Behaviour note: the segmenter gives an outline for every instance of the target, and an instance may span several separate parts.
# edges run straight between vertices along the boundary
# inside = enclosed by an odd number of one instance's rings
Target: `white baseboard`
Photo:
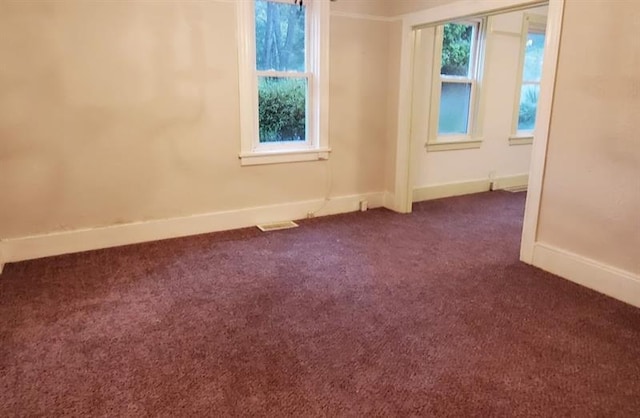
[[[490,179],[480,179],[432,185],[414,188],[413,193],[413,201],[415,202],[469,194],[483,192],[491,190],[493,185],[493,190],[498,190],[513,187],[527,186],[528,180],[528,174],[520,174],[522,175],[507,176]]]
[[[522,174],[518,175],[508,176],[496,178],[493,181],[493,190],[500,190],[508,188],[524,187],[528,185],[529,174]]]
[[[317,216],[321,216],[358,211],[360,201],[367,200],[369,208],[383,207],[385,201],[385,192],[372,193],[336,197],[326,201],[321,199],[219,212],[182,217],[131,223],[103,227],[56,232],[48,234],[6,239],[0,242],[0,264],[57,255],[185,236],[253,226],[260,223],[268,223],[306,218],[309,212],[313,212]]]
[[[5,252],[5,249],[4,251],[5,244],[3,240],[0,240],[0,274],[2,274],[3,269],[6,262],[6,260],[4,256]]]
[[[534,247],[532,265],[604,294],[637,307],[640,307],[640,275],[613,267],[585,257],[542,243],[536,243]]]
[[[383,206],[388,209],[393,211],[397,211],[395,198],[395,194],[394,194],[390,192],[385,192],[384,195],[384,202]]]
[[[416,202],[435,199],[489,191],[491,183],[488,179],[483,179],[460,182],[448,183],[414,188],[413,193],[413,201]]]

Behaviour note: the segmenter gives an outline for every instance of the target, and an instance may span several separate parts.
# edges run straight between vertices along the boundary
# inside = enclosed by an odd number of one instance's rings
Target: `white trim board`
[[[491,181],[487,179],[482,179],[480,180],[476,180],[461,182],[448,183],[414,188],[413,193],[413,201],[417,202],[455,196],[458,196],[475,193],[485,192],[490,190]]]
[[[440,184],[417,187],[413,189],[413,202],[417,202],[422,201],[469,194],[484,192],[492,190],[499,190],[511,187],[517,187],[526,186],[528,182],[528,174],[509,176],[491,179],[478,179],[459,182],[444,183]]]
[[[495,190],[499,190],[518,187],[523,187],[528,185],[529,178],[529,174],[521,174],[519,175],[508,176],[495,178],[492,180],[493,184],[492,189]]]
[[[541,84],[531,155],[528,190],[525,209],[521,242],[520,258],[523,262],[532,264],[534,248],[538,238],[538,223],[546,163],[548,143],[558,60],[565,0],[550,0],[545,37],[545,46]]]
[[[388,191],[387,190],[384,194],[384,203],[383,207],[393,211],[396,198],[395,198],[394,194]]]
[[[533,254],[533,265],[546,271],[634,306],[640,308],[640,275],[613,267],[577,254],[565,251],[544,243],[539,242],[534,245]]]
[[[411,27],[418,27],[427,26],[434,23],[440,23],[457,19],[475,16],[502,13],[502,12],[540,6],[545,4],[547,0],[459,0],[453,2],[400,15],[404,22]]]
[[[48,234],[0,240],[1,255],[0,264],[45,257],[158,240],[254,226],[258,224],[301,219],[306,218],[308,213],[320,216],[359,211],[360,201],[367,200],[369,208],[383,207],[386,193],[380,192],[335,197],[328,200],[320,199],[210,213],[190,216],[124,224],[102,227],[56,232]]]

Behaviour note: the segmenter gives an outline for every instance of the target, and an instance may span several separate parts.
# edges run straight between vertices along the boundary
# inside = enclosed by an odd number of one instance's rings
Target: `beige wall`
[[[377,16],[383,17],[389,15],[393,1],[387,0],[339,0],[331,4],[332,11],[344,13]]]
[[[640,275],[640,137],[638,133],[638,118],[640,110],[640,7],[636,1],[624,0],[614,2],[566,0],[557,78],[549,140],[546,173],[543,186],[538,239],[545,243],[596,261]]]
[[[400,24],[335,16],[331,20],[331,82],[330,139],[333,150],[330,161],[247,167],[239,166],[239,115],[235,4],[224,1],[195,2],[169,1],[86,2],[81,0],[61,2],[0,1],[0,239],[73,229],[324,198],[328,178],[332,178],[331,195],[336,196],[393,189],[395,153]],[[636,120],[640,110],[639,8],[632,0],[615,2],[567,0],[539,228],[539,241],[637,274],[640,270],[640,147]],[[432,2],[378,2],[341,0],[332,4],[332,11],[378,15],[406,12],[407,5]]]
[[[387,95],[387,23],[339,17],[331,18],[330,161],[245,167],[239,165],[239,109],[235,3],[223,1],[196,2],[170,1],[89,2],[81,0],[60,2],[0,1],[0,87],[0,239],[59,231],[321,198],[325,196],[328,175],[332,179],[331,196],[337,196],[384,190],[385,174]],[[352,11],[372,12],[352,5]]]
[[[479,116],[477,122],[482,128],[481,137],[482,143],[480,148],[474,149],[427,152],[424,146],[428,139],[433,48],[435,32],[434,28],[426,28],[418,31],[415,63],[420,65],[415,69],[413,99],[414,108],[413,127],[413,150],[417,154],[415,160],[414,184],[416,188],[452,183],[508,177],[528,174],[530,163],[531,145],[509,145],[509,138],[512,133],[512,127],[518,82],[521,41],[520,33],[522,28],[524,13],[546,16],[547,7],[538,8],[501,14],[488,18],[484,70]]]
[[[347,13],[366,14],[374,16],[381,16],[390,17],[422,10],[454,2],[457,0],[338,0],[331,5],[333,10]]]
[[[388,15],[393,16],[414,12],[430,8],[444,5],[455,1],[457,0],[386,0],[388,7]]]

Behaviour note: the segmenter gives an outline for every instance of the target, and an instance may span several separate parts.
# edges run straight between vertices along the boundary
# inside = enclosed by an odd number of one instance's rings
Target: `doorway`
[[[469,102],[469,121],[481,122],[469,129],[467,137],[449,144],[425,141],[439,121],[439,115],[429,110],[429,127],[417,126],[414,103],[425,110],[425,103],[421,105],[413,88],[414,77],[421,64],[415,46],[422,43],[428,46],[429,40],[423,39],[429,27],[434,33],[434,37],[438,37],[438,28],[453,21],[468,25],[479,22],[476,31],[486,31],[489,17],[547,6],[547,1],[535,1],[507,0],[496,7],[496,3],[486,0],[469,4],[454,4],[421,11],[403,17],[400,74],[399,105],[396,158],[395,189],[393,208],[399,212],[410,212],[414,199],[414,190],[419,178],[419,159],[424,151],[424,146],[451,147],[463,150],[482,149],[482,138],[474,138],[474,134],[485,132],[486,126],[482,126],[486,97],[481,93],[482,86],[478,85],[475,93],[466,91]],[[527,157],[530,161],[526,182],[528,190],[520,254],[521,260],[530,263],[535,239],[539,205],[543,174],[558,52],[564,0],[549,0],[544,45],[544,56],[539,87],[535,127]],[[429,105],[435,101],[433,94],[435,83],[440,83],[440,92],[444,84],[441,77],[431,77],[431,92],[428,96]],[[490,187],[501,186],[491,176],[491,169],[483,180]],[[516,143],[520,140],[515,133],[509,137],[511,147],[526,145]],[[443,166],[452,164],[445,158],[441,158]],[[502,179],[504,188],[513,179]],[[485,183],[477,183],[473,187],[485,187]],[[422,140],[414,140],[422,134]],[[438,42],[432,42],[436,49]],[[478,68],[484,68],[480,61]],[[477,54],[485,54],[486,50]],[[458,91],[458,101],[461,95]]]

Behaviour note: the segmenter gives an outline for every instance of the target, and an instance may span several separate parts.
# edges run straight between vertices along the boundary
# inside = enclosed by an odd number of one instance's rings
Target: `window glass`
[[[521,88],[518,112],[517,131],[529,132],[534,130],[536,118],[543,62],[545,38],[545,33],[537,31],[528,31],[525,46]]]
[[[469,77],[471,69],[470,66],[472,58],[472,49],[474,25],[453,23],[444,24],[443,35],[442,55],[441,68],[441,75],[454,76],[460,76]]]
[[[290,71],[305,72],[305,8],[294,4],[281,3],[257,0],[255,4],[256,59],[257,69],[261,71]]]
[[[438,134],[466,134],[468,130],[469,115],[472,84],[468,83],[459,83],[443,82],[441,90]]]
[[[525,54],[523,70],[523,81],[540,81],[541,77],[543,60],[545,37],[544,33],[532,33],[528,33],[525,49]]]
[[[306,141],[307,78],[302,78],[258,77],[259,101],[259,142]]]
[[[329,151],[328,95],[329,85],[329,40],[330,4],[324,0],[307,0],[302,6],[291,0],[236,0],[238,35],[239,90],[241,106],[240,113],[240,165],[254,165],[327,159]]]
[[[540,88],[540,84],[523,84],[521,88],[518,123],[518,131],[530,131],[534,130],[537,111],[537,107]]]

